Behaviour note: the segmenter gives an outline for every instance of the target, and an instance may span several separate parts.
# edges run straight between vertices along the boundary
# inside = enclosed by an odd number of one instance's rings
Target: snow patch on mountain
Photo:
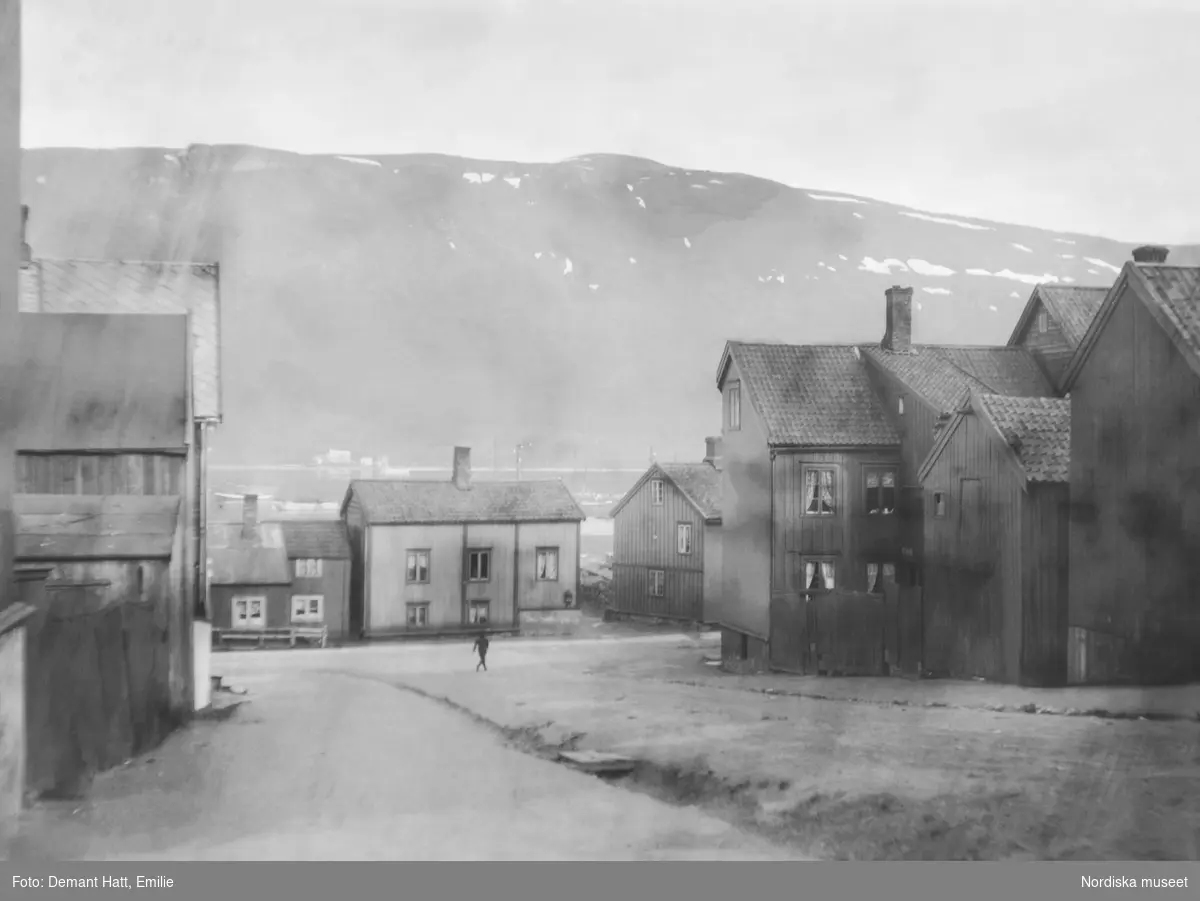
[[[861,219],[865,218],[861,214],[857,212],[853,212],[852,215],[857,218]]]
[[[521,182],[521,177],[511,177],[505,177],[504,181],[511,185],[515,189],[519,189]]]
[[[1085,257],[1084,260],[1092,265],[1110,270],[1115,273],[1121,273],[1121,268],[1100,259],[1095,258]]]
[[[933,216],[926,214],[914,212],[903,211],[899,214],[901,215],[916,219],[933,223],[949,225],[971,230],[985,230],[990,231],[995,230],[990,226],[985,226],[973,223],[969,223],[958,220],[942,217]]]
[[[348,156],[338,156],[337,159],[347,162],[378,167],[382,165],[379,161],[363,158]]]
[[[566,258],[564,268],[564,275],[572,274],[573,270],[573,264],[570,258]]]
[[[947,295],[951,294],[951,290],[944,288],[937,288],[923,287],[922,290],[929,294],[940,295]]]
[[[1060,254],[1059,256],[1063,259],[1073,259],[1075,258],[1073,254]]]
[[[1054,240],[1059,243],[1071,245],[1077,244],[1074,240],[1065,239],[1061,238],[1055,238]]]
[[[901,272],[908,271],[908,266],[903,262],[897,259],[891,258],[882,261],[878,261],[871,257],[864,257],[861,264],[858,268],[862,271],[866,271],[885,275],[892,274],[892,269],[894,268]]]
[[[639,196],[635,198],[640,206],[644,209],[646,208],[646,203],[642,197]]]
[[[922,275],[944,277],[953,275],[955,271],[950,268],[930,263],[924,260],[918,259],[909,259],[908,264],[909,268],[915,273]]]
[[[692,247],[690,240],[686,237],[684,237],[683,240],[685,247],[690,248]]]
[[[1032,249],[1022,244],[1013,242],[1011,246],[1023,252],[1032,253]]]
[[[857,204],[866,204],[866,201],[856,198],[835,195],[817,194],[809,193],[807,196],[811,199],[819,201],[830,202],[835,202]]]

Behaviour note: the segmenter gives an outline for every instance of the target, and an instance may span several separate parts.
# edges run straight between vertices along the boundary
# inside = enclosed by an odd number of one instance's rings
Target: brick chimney
[[[1148,245],[1135,248],[1132,252],[1133,261],[1140,264],[1165,264],[1169,253],[1169,248],[1162,246]]]
[[[706,454],[703,462],[710,464],[714,469],[721,470],[721,453],[722,447],[720,435],[714,437],[706,437]]]
[[[32,254],[31,247],[27,240],[27,229],[30,209],[28,205],[22,205],[21,210],[22,217],[21,224],[21,267],[26,268],[32,261]]]
[[[471,474],[470,447],[454,447],[452,480],[456,488],[460,490],[468,490],[471,486]]]
[[[899,353],[907,353],[911,351],[912,324],[912,300],[913,288],[894,286],[886,290],[886,331],[880,346],[886,350]]]
[[[243,509],[242,538],[248,540],[254,538],[257,532],[258,516],[258,496],[255,494],[246,494],[243,499]]]

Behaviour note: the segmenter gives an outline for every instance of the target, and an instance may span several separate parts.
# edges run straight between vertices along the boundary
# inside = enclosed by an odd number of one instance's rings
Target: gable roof
[[[20,411],[14,440],[18,450],[38,451],[142,449],[180,449],[187,444],[186,358],[187,324],[185,316],[100,315],[19,313],[20,338],[17,344],[20,383],[16,393]]]
[[[1054,389],[1030,352],[1021,347],[932,345],[912,345],[911,352],[891,352],[877,345],[864,345],[862,353],[881,369],[887,372],[939,412],[955,412],[966,402],[971,393],[990,393],[1019,397],[1053,396]]]
[[[242,523],[209,523],[206,529],[210,575],[210,583],[214,585],[287,585],[292,581],[281,523],[261,522],[257,524],[255,535],[249,538],[242,537]]]
[[[451,480],[352,480],[342,507],[343,516],[352,495],[358,495],[369,525],[485,522],[498,523],[546,521],[579,522],[587,518],[565,485],[559,480],[524,481],[474,481],[468,489],[459,489]]]
[[[855,345],[797,345],[731,342],[726,345],[718,374],[718,387],[722,384],[731,360],[735,362],[750,402],[765,426],[768,446],[846,447],[899,445],[900,437],[884,410]]]
[[[289,559],[350,559],[350,546],[344,521],[338,520],[281,520],[285,548]]]
[[[16,532],[16,559],[20,561],[59,560],[169,559],[172,554],[181,500],[178,496],[108,496],[17,494],[12,497]]]
[[[191,339],[193,414],[197,419],[221,420],[219,277],[217,263],[69,260],[35,259],[21,269],[20,311],[36,313],[188,314]]]
[[[1040,305],[1044,306],[1061,331],[1072,352],[1077,348],[1100,309],[1109,290],[1109,286],[1076,286],[1038,285],[1033,290],[1008,342],[1009,346],[1017,346]]]
[[[715,524],[721,522],[721,472],[707,462],[690,463],[655,463],[644,473],[630,490],[610,509],[609,518],[614,518],[649,480],[657,476],[672,483],[690,505],[708,522]]]
[[[1121,274],[1108,293],[1100,309],[1064,372],[1063,391],[1069,392],[1108,322],[1115,305],[1127,290],[1140,300],[1193,370],[1200,376],[1200,268],[1137,263],[1130,261],[1125,264]]]
[[[956,411],[949,424],[942,430],[918,472],[919,481],[924,481],[967,416],[975,415],[1004,447],[1006,454],[1023,475],[1026,482],[1066,484],[1069,479],[1070,445],[1070,402],[1068,398],[1046,397],[1014,397],[973,392],[968,401]]]

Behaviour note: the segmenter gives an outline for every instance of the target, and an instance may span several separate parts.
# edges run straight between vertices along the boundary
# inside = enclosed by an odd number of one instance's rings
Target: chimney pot
[[[32,262],[32,251],[27,239],[27,226],[30,209],[28,205],[21,205],[21,265],[23,269]]]
[[[452,477],[453,484],[460,490],[468,490],[471,486],[471,473],[470,448],[455,446],[454,451]]]
[[[1167,247],[1155,245],[1146,245],[1134,249],[1132,253],[1133,260],[1137,263],[1142,264],[1162,264],[1166,262],[1169,252]]]
[[[913,289],[909,287],[894,286],[886,290],[886,330],[880,346],[886,350],[899,353],[907,353],[911,351],[912,315],[912,299]]]
[[[242,536],[245,539],[250,539],[254,537],[257,531],[258,507],[258,496],[255,494],[245,494],[243,501],[243,513]]]

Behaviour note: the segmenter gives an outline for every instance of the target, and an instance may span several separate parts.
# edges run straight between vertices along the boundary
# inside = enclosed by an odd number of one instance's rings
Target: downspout
[[[195,424],[194,444],[196,469],[194,483],[196,501],[193,512],[194,548],[193,596],[194,600],[193,618],[200,620],[207,620],[206,587],[203,576],[207,569],[205,533],[207,500],[205,475],[206,467],[207,443],[205,439],[206,424],[202,422]]]

